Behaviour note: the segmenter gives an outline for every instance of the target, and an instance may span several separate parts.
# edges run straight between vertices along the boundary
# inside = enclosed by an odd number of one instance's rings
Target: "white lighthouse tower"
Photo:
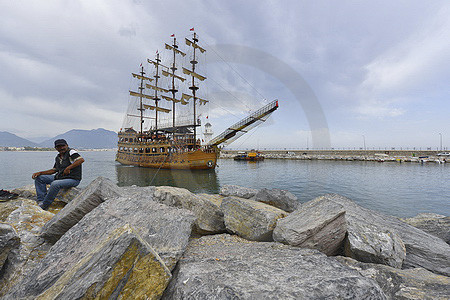
[[[207,144],[211,141],[213,133],[212,130],[212,126],[209,122],[205,124],[205,131],[203,132],[205,143],[206,144]]]

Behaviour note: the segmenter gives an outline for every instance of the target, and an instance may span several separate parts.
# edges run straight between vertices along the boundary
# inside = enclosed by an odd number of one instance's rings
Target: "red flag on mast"
[[[190,31],[194,31],[194,27],[193,26],[190,30]]]
[[[175,37],[175,34],[173,34],[169,37]]]

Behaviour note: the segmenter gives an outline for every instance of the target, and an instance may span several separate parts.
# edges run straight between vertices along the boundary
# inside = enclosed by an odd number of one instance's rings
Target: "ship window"
[[[165,152],[165,148],[163,147],[161,147],[160,150],[160,152],[163,152],[161,153]]]
[[[152,153],[156,153],[157,151],[157,150],[154,146],[152,149]]]
[[[143,147],[142,149],[141,147],[139,150],[139,153],[143,153],[144,151]]]
[[[145,151],[145,153],[150,153],[150,148],[146,148]]]
[[[125,142],[128,142],[128,138],[125,138]]]
[[[139,150],[136,148],[134,148],[134,152],[137,152]]]

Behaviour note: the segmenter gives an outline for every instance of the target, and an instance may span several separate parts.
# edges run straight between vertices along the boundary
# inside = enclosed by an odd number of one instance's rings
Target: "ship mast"
[[[161,62],[160,56],[158,52],[157,52],[155,61],[153,61],[149,59],[147,59],[147,61],[155,66],[155,75],[153,76],[155,79],[155,85],[146,84],[146,87],[154,90],[154,95],[151,99],[155,101],[155,107],[149,106],[146,107],[144,104],[144,108],[149,108],[153,110],[155,110],[155,132],[158,128],[158,112],[163,112],[167,113],[171,111],[170,110],[158,107],[158,102],[160,99],[158,95],[158,92],[163,92],[167,93],[168,91],[169,90],[159,87],[158,86],[158,81],[160,77],[159,74],[159,68],[160,66],[168,69],[168,67],[164,66]]]
[[[165,48],[169,50],[172,50],[173,54],[173,58],[172,65],[169,69],[173,72],[169,73],[164,71],[161,73],[166,76],[171,76],[172,78],[172,84],[168,91],[172,92],[172,98],[166,97],[162,97],[165,99],[173,102],[172,109],[172,118],[173,134],[175,134],[175,129],[176,125],[175,118],[176,117],[175,113],[175,109],[176,103],[182,101],[177,99],[176,100],[175,95],[178,90],[175,85],[175,79],[181,80],[183,83],[186,79],[175,74],[176,69],[177,71],[176,62],[176,54],[180,54],[184,57],[186,54],[178,49],[178,45],[176,41],[176,38],[174,36],[173,45],[171,46],[165,43]]]
[[[197,124],[196,105],[196,101],[200,99],[200,103],[204,103],[209,102],[203,99],[198,98],[196,93],[199,87],[195,85],[195,78],[199,79],[201,82],[207,78],[195,72],[196,63],[197,65],[198,61],[196,59],[196,52],[197,48],[203,54],[206,50],[198,45],[198,39],[196,33],[194,33],[192,41],[186,38],[186,45],[193,47],[193,57],[191,61],[190,60],[191,66],[191,71],[183,67],[183,72],[191,76],[192,80],[192,85],[188,88],[192,91],[193,101],[193,113],[194,121],[193,125],[194,137],[194,143],[196,143],[196,130]]]
[[[144,111],[142,98],[143,98],[144,83],[144,79],[145,71],[144,73],[144,68],[141,64],[141,70],[140,74],[141,76],[140,80],[139,93],[140,104],[138,109],[140,112],[140,134],[142,137],[143,131],[143,122],[144,124],[143,115],[143,111]]]
[[[140,133],[142,136],[143,132],[143,128],[144,118],[143,113],[146,108],[150,108],[145,103],[144,105],[143,98],[151,98],[151,96],[144,94],[145,87],[144,86],[144,80],[151,82],[153,79],[143,76],[146,74],[144,70],[144,68],[141,63],[141,67],[140,74],[132,73],[132,76],[140,80],[139,88],[138,86],[139,91],[138,93],[130,90],[129,92],[131,96],[138,97],[139,99],[139,107],[136,109],[141,112],[140,113],[139,115],[135,115],[131,114],[128,116],[135,117],[139,117],[140,123]]]

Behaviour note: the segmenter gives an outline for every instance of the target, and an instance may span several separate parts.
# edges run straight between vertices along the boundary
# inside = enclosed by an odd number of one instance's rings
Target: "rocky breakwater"
[[[219,195],[194,194],[184,189],[172,187],[134,187],[119,188],[106,178],[97,178],[85,189],[79,192],[56,214],[40,210],[31,199],[22,198],[1,204],[0,243],[0,296],[4,299],[74,299],[83,298],[118,299],[398,299],[450,299],[450,293],[450,246],[440,238],[406,223],[399,219],[368,210],[341,196],[329,194],[302,204],[290,192],[273,189],[256,190],[235,186],[224,186]]]

